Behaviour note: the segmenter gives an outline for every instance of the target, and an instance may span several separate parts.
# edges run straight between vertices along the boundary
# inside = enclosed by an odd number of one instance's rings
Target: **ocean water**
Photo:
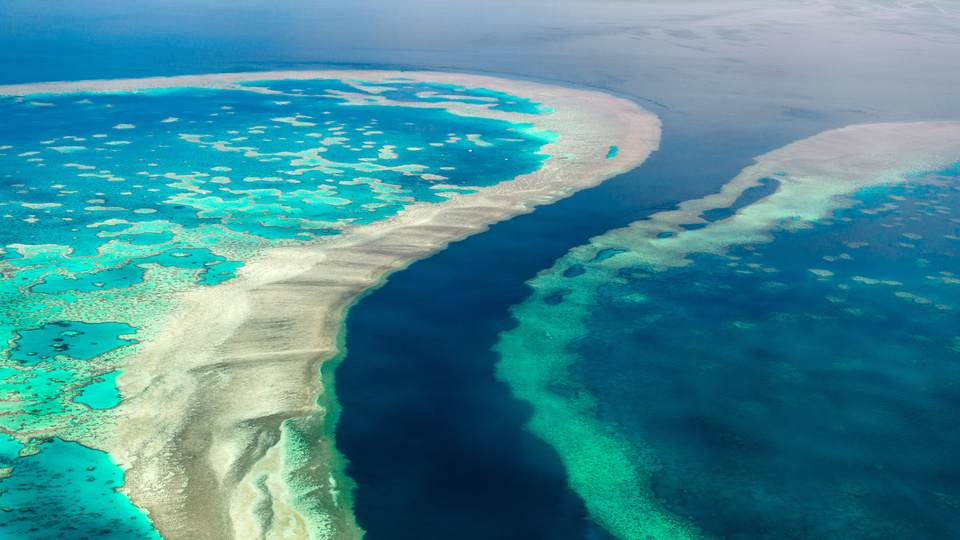
[[[364,105],[377,99],[360,84],[328,80],[256,81],[242,85],[270,90],[151,89],[134,92],[44,94],[0,98],[0,296],[5,309],[0,324],[0,426],[5,432],[25,434],[4,463],[12,469],[0,483],[0,506],[19,507],[38,497],[46,501],[25,511],[0,511],[0,525],[16,537],[102,536],[107,529],[118,538],[151,537],[149,521],[113,488],[121,485],[121,473],[105,454],[66,440],[96,441],[109,410],[123,402],[115,384],[127,357],[137,351],[142,341],[163,330],[158,323],[182,291],[218,284],[236,277],[245,263],[270,247],[302,244],[393,216],[408,204],[438,202],[533,171],[549,157],[538,150],[556,135],[531,129],[533,125],[456,115],[439,108],[403,107],[404,103],[455,101],[534,115],[549,111],[539,103],[485,90],[397,81],[392,105]],[[82,479],[109,487],[86,493],[68,488],[79,479],[81,461],[97,469]],[[371,96],[357,104],[348,104],[342,92]]]

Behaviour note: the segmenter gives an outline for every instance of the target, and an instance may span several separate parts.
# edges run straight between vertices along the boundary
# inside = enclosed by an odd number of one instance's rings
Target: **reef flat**
[[[329,390],[331,361],[339,355],[344,315],[359,295],[383,282],[386,275],[465,236],[637,166],[659,145],[658,119],[630,102],[598,93],[488,77],[422,72],[327,71],[234,74],[131,80],[51,83],[0,87],[0,106],[5,108],[0,145],[4,221],[0,289],[9,317],[4,321],[3,398],[3,488],[24,477],[28,460],[51,459],[75,447],[106,452],[124,473],[120,489],[137,506],[126,513],[146,524],[127,537],[206,538],[353,538],[362,535],[351,514],[350,487],[332,437],[336,406]],[[90,512],[68,510],[42,524],[50,531],[76,531]],[[27,508],[6,525],[22,528],[36,522],[40,508]]]
[[[960,160],[960,122],[854,125],[816,135],[764,154],[716,193],[593,238],[529,282],[535,294],[511,310],[519,326],[500,335],[498,377],[535,408],[528,429],[558,449],[575,490],[583,497],[593,518],[618,538],[698,538],[717,534],[764,538],[765,531],[833,538],[910,537],[945,535],[955,491],[924,480],[925,471],[936,470],[951,478],[950,461],[903,449],[902,434],[915,423],[902,418],[939,417],[945,406],[936,397],[957,379],[952,311],[958,308],[955,279],[957,165]],[[911,488],[917,504],[913,515],[896,515],[906,495],[886,488],[892,481]],[[935,440],[946,430],[928,426],[908,440]],[[903,476],[875,478],[870,475],[888,468]],[[884,440],[877,449],[856,446],[866,440]],[[810,462],[812,470],[798,473],[796,464]],[[843,380],[849,385],[835,390],[828,381]],[[902,459],[881,452],[896,447]],[[936,446],[955,449],[955,440]],[[839,471],[833,484],[827,470]]]

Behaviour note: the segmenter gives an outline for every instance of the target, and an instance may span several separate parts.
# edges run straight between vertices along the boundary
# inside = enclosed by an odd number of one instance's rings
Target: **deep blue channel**
[[[662,147],[643,166],[562,201],[496,225],[390,277],[388,284],[361,300],[349,313],[346,344],[349,353],[336,370],[336,392],[343,409],[336,433],[338,446],[350,462],[347,473],[356,480],[355,513],[369,540],[406,539],[605,539],[611,537],[588,521],[583,502],[567,487],[565,471],[553,449],[521,428],[532,412],[528,404],[512,398],[508,388],[495,380],[493,367],[498,358],[491,350],[499,333],[514,326],[507,309],[530,295],[525,282],[569,250],[606,231],[718,189],[751,162],[752,157],[830,127],[802,119],[709,133],[688,119],[665,114]]]

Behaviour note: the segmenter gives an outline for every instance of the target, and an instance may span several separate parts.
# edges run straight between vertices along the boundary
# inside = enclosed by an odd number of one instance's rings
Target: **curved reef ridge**
[[[556,448],[566,466],[573,488],[584,498],[594,519],[620,539],[702,537],[694,525],[666,510],[651,490],[649,476],[658,466],[645,450],[634,446],[593,416],[598,403],[594,396],[571,378],[568,369],[581,358],[570,347],[588,334],[587,321],[604,286],[626,284],[631,274],[653,275],[692,264],[692,256],[704,254],[723,255],[734,246],[772,242],[773,232],[811,228],[815,222],[829,218],[835,210],[853,206],[855,193],[870,188],[929,181],[917,173],[943,170],[960,160],[960,122],[929,122],[921,123],[856,125],[825,132],[755,158],[756,164],[745,169],[716,194],[682,203],[679,207],[591,239],[590,243],[576,248],[529,282],[535,294],[511,310],[520,325],[502,335],[496,348],[502,357],[497,367],[498,377],[510,385],[515,395],[534,404],[535,414],[527,428]],[[625,297],[622,302],[645,302],[644,298]]]
[[[203,89],[270,95],[279,106],[309,96],[300,88],[315,80],[331,81],[323,97],[337,99],[339,106],[377,107],[380,112],[410,107],[511,125],[518,138],[484,141],[476,132],[443,141],[485,148],[517,141],[539,145],[536,161],[524,173],[489,184],[447,181],[447,173],[417,162],[388,170],[433,183],[428,196],[412,196],[376,178],[380,165],[403,151],[387,144],[364,163],[347,164],[324,153],[349,138],[343,126],[328,128],[305,114],[270,118],[270,122],[325,132],[305,134],[327,148],[311,152],[271,140],[272,153],[238,141],[259,136],[270,126],[249,126],[243,137],[215,142],[192,126],[178,138],[201,149],[239,153],[263,162],[286,160],[296,169],[271,176],[250,174],[243,182],[271,184],[258,190],[242,190],[229,167],[209,167],[214,173],[143,174],[180,190],[165,201],[196,209],[196,218],[224,219],[215,236],[204,234],[204,225],[166,226],[152,207],[86,225],[113,242],[95,251],[107,259],[120,248],[176,242],[179,252],[150,252],[131,286],[121,267],[134,268],[130,252],[117,259],[116,268],[67,269],[32,277],[30,293],[54,295],[59,319],[94,323],[132,321],[138,343],[71,365],[89,381],[69,387],[64,395],[76,397],[84,385],[101,384],[119,366],[119,406],[102,405],[94,420],[50,422],[22,432],[4,427],[3,432],[29,447],[56,436],[104,451],[125,470],[123,490],[166,539],[356,538],[362,535],[351,514],[350,485],[332,438],[336,404],[329,391],[331,363],[340,353],[339,338],[348,306],[391,273],[497,221],[528,211],[639,165],[659,144],[659,120],[633,103],[599,93],[489,77],[426,72],[326,71],[229,74],[126,80],[50,83],[0,87],[0,95],[21,96],[16,106],[47,107],[52,96],[109,94],[125,99],[147,94]],[[320,222],[289,212],[293,200],[318,200],[336,210],[351,202],[345,190],[363,183],[376,198],[362,208],[373,212],[396,202],[401,208],[373,220],[335,219]],[[349,168],[362,176],[334,188],[290,192],[277,188],[311,170],[333,175]],[[68,248],[9,243],[5,274],[27,276],[16,261],[69,255]],[[250,227],[260,229],[297,220],[304,239],[278,239],[230,229],[239,214],[257,213]],[[53,150],[79,162],[62,164],[107,181],[123,181],[116,172],[82,164],[79,157],[92,140],[75,136]],[[206,286],[174,287],[173,262],[201,256],[201,264],[182,270]],[[95,197],[85,212],[127,211]],[[227,207],[227,199],[208,196],[214,188],[236,196],[243,206]],[[109,133],[134,133],[139,124],[118,122]],[[39,365],[69,361],[56,347]],[[36,215],[59,204],[25,202]],[[110,142],[105,151],[124,148],[131,140]],[[380,133],[368,124],[361,128],[368,139]],[[108,294],[113,286],[131,291],[127,296]],[[160,122],[176,125],[182,115],[171,115]],[[228,105],[207,116],[235,113]],[[257,205],[258,197],[273,197],[272,204]],[[75,193],[57,184],[61,195]],[[46,155],[40,150],[17,156]]]

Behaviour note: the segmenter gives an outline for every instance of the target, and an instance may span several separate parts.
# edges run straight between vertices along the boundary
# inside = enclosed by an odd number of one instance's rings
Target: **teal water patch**
[[[125,323],[114,322],[100,323],[87,323],[76,321],[58,321],[32,329],[19,331],[20,335],[10,352],[10,358],[20,362],[24,365],[33,365],[57,355],[65,355],[78,360],[88,360],[117,348],[134,343],[136,339],[128,339],[119,337],[135,333],[137,329]]]
[[[508,112],[513,112],[527,114],[546,114],[554,111],[553,109],[542,104],[526,98],[520,98],[501,92],[484,89],[463,89],[464,92],[477,96],[496,99],[497,103],[490,109]]]
[[[119,540],[160,539],[146,515],[117,490],[123,483],[123,472],[109,458],[106,453],[88,448],[76,443],[55,439],[39,446],[39,453],[25,456],[18,456],[21,445],[0,435],[0,470],[5,470],[7,477],[0,479],[0,537],[15,539],[102,539]]]
[[[128,223],[116,223],[112,224],[100,224],[98,228],[102,231],[113,232],[117,232],[124,231],[132,227],[132,225]]]
[[[614,145],[612,146],[611,146],[606,156],[607,159],[610,159],[616,156],[619,151],[619,150],[618,146]]]
[[[84,404],[94,409],[108,409],[119,405],[121,398],[119,391],[116,384],[116,379],[120,372],[114,371],[100,376],[88,385],[81,388],[80,393],[73,401]]]

